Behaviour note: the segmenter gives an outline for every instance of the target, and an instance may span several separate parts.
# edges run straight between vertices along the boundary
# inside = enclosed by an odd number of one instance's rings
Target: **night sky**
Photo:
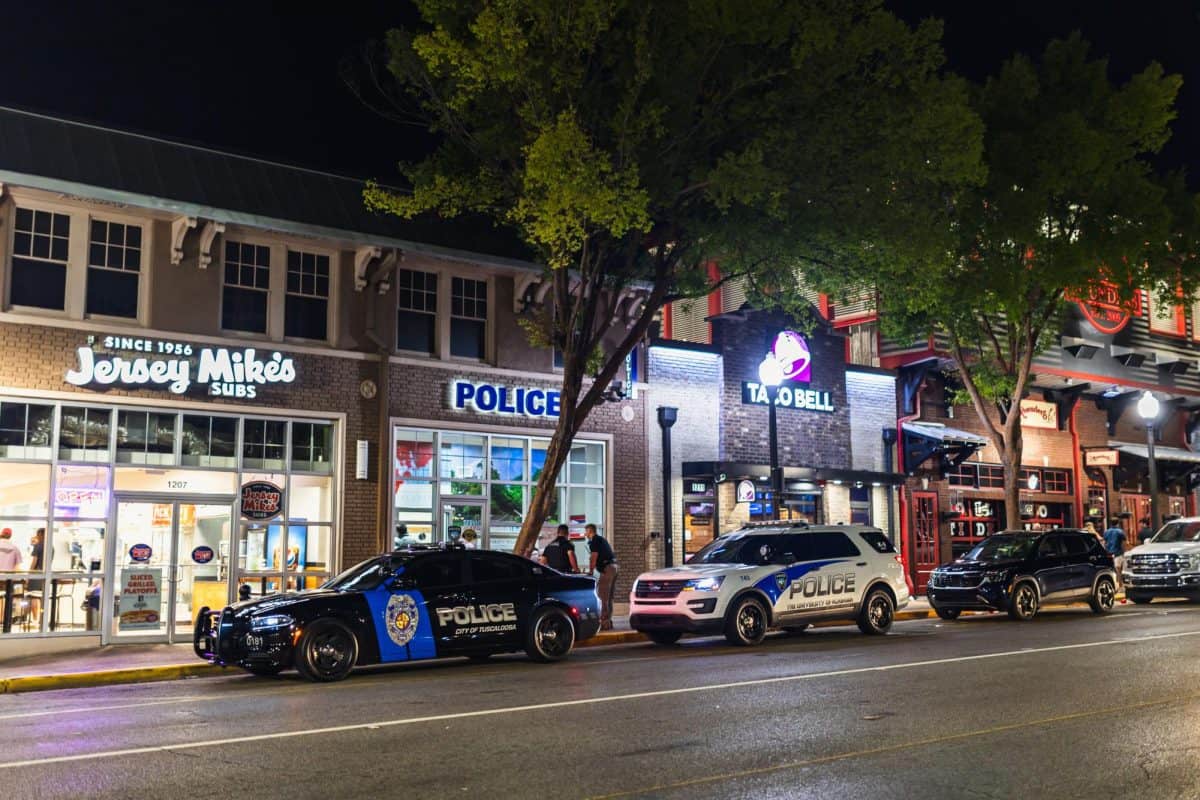
[[[331,4],[243,2],[171,3],[76,2],[5,0],[0,37],[0,104],[85,120],[360,177],[394,178],[394,163],[421,146],[420,140],[362,107],[340,80],[338,64],[366,41],[415,17],[404,1],[355,0]],[[1153,59],[1185,77],[1174,136],[1161,160],[1163,166],[1188,166],[1193,187],[1200,188],[1200,0],[1094,0],[1090,2],[1011,0],[887,0],[889,7],[911,22],[932,15],[946,20],[944,43],[952,68],[976,80],[992,73],[1013,50],[1038,54],[1048,39],[1079,29],[1093,44],[1095,53],[1109,56],[1114,76],[1127,77]]]

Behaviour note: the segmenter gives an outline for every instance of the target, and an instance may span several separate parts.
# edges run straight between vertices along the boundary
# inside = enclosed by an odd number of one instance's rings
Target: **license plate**
[[[261,648],[265,643],[264,636],[251,634],[246,636],[245,641],[247,647],[255,649]]]

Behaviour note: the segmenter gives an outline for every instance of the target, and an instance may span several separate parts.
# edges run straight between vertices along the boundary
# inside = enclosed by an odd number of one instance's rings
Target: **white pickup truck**
[[[1163,525],[1151,540],[1126,552],[1122,576],[1127,598],[1134,603],[1147,603],[1156,598],[1186,598],[1200,602],[1200,517],[1188,517],[1174,520]]]

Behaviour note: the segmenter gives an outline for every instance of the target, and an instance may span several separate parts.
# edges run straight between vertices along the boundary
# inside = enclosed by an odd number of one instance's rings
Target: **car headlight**
[[[293,623],[293,619],[291,616],[282,614],[271,614],[251,618],[251,630],[260,630],[287,627]]]
[[[724,579],[724,576],[716,576],[691,580],[687,581],[682,588],[683,591],[690,591],[713,592],[718,591]]]
[[[991,570],[983,572],[983,582],[1000,584],[1005,585],[1009,582],[1010,574],[1008,570]]]
[[[1179,556],[1177,561],[1180,571],[1185,571],[1189,572],[1196,571],[1200,566],[1200,556],[1193,554],[1185,554]]]

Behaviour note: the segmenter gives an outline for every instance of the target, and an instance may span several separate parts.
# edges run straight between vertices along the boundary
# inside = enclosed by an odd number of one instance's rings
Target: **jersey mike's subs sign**
[[[242,485],[240,504],[242,517],[251,520],[269,520],[281,515],[283,508],[283,490],[274,484],[264,481],[254,481]]]
[[[254,400],[260,387],[292,383],[296,377],[296,369],[292,358],[277,351],[265,352],[253,347],[239,348],[213,347],[135,337],[105,336],[89,338],[89,343],[76,349],[77,366],[66,373],[63,380],[75,386],[162,389],[181,396],[196,387],[202,387],[206,395]]]

